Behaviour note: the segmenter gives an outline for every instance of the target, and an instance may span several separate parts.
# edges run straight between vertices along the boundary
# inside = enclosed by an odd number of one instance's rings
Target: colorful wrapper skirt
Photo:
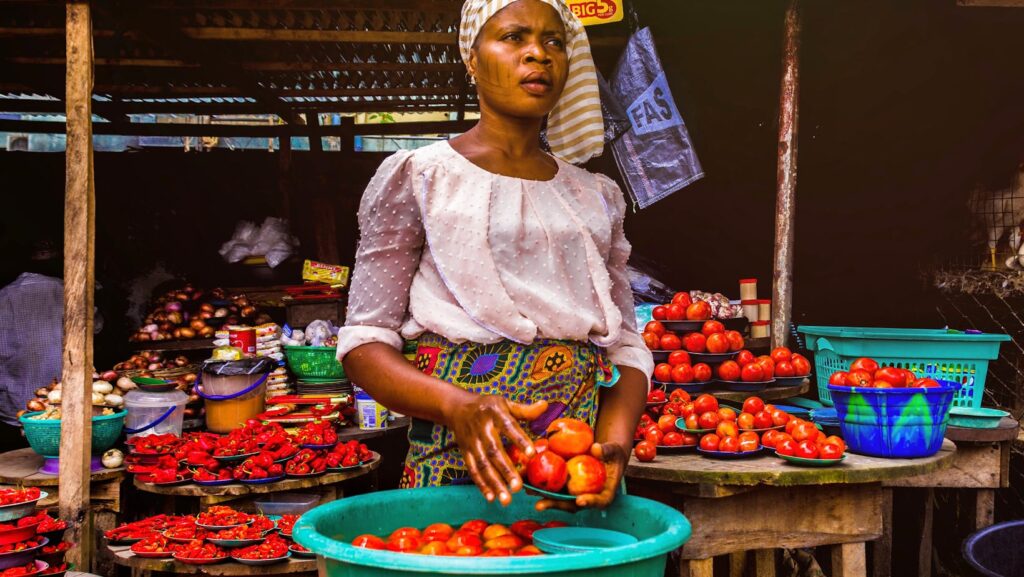
[[[608,382],[612,377],[611,367],[602,349],[588,342],[561,340],[537,340],[531,344],[525,345],[506,340],[495,344],[453,343],[437,335],[428,333],[419,337],[416,361],[417,367],[425,373],[472,392],[500,396],[519,403],[530,403],[543,400],[548,402],[549,408],[540,418],[524,426],[525,431],[536,438],[557,418],[568,417],[579,419],[594,425],[597,417],[598,403],[598,383]],[[448,428],[425,420],[413,419],[409,434],[410,449],[406,461],[401,487],[409,488],[472,483],[453,433]]]

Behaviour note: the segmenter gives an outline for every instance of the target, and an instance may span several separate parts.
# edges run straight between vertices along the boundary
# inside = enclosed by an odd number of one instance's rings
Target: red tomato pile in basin
[[[883,366],[873,359],[862,357],[853,361],[847,371],[837,371],[830,376],[829,384],[837,386],[875,388],[933,388],[941,386],[934,378],[920,378],[911,370],[889,366]]]
[[[403,527],[395,530],[387,538],[366,534],[357,537],[351,542],[354,547],[416,554],[470,557],[498,557],[539,555],[543,553],[533,545],[532,536],[537,529],[567,526],[564,522],[552,521],[542,524],[538,521],[527,519],[517,521],[508,526],[490,523],[484,520],[477,519],[465,522],[457,530],[447,523],[433,523],[422,530],[411,527]]]
[[[546,430],[547,436],[534,442],[535,455],[529,459],[515,444],[509,448],[509,455],[520,474],[525,473],[527,483],[541,490],[557,493],[567,493],[574,496],[598,493],[603,489],[607,475],[604,464],[590,454],[594,441],[594,432],[588,424],[577,419],[559,418],[552,422]]]

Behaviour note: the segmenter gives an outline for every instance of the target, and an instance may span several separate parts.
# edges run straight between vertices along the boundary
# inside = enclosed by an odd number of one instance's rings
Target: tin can
[[[243,355],[248,356],[256,356],[256,333],[254,327],[240,326],[228,326],[229,336],[229,345],[242,351]]]

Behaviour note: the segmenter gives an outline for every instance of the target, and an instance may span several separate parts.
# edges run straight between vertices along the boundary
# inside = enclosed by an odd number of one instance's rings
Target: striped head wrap
[[[604,127],[596,69],[591,54],[589,42],[583,26],[563,0],[540,0],[557,10],[565,26],[568,63],[567,80],[560,99],[548,116],[546,138],[553,154],[570,163],[581,164],[592,158],[601,154],[604,144]],[[466,0],[462,9],[459,36],[459,49],[464,62],[468,62],[471,48],[484,25],[495,13],[518,0]]]

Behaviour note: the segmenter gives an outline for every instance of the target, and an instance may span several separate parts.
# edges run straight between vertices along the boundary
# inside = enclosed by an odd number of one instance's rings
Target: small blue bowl
[[[255,485],[262,485],[269,484],[284,480],[287,477],[283,475],[276,477],[259,479],[241,480],[239,481],[244,484]]]
[[[562,553],[592,551],[632,545],[638,542],[637,538],[627,533],[605,529],[582,527],[560,527],[556,528],[542,529],[535,531],[533,535],[534,545],[542,551],[549,553]]]

